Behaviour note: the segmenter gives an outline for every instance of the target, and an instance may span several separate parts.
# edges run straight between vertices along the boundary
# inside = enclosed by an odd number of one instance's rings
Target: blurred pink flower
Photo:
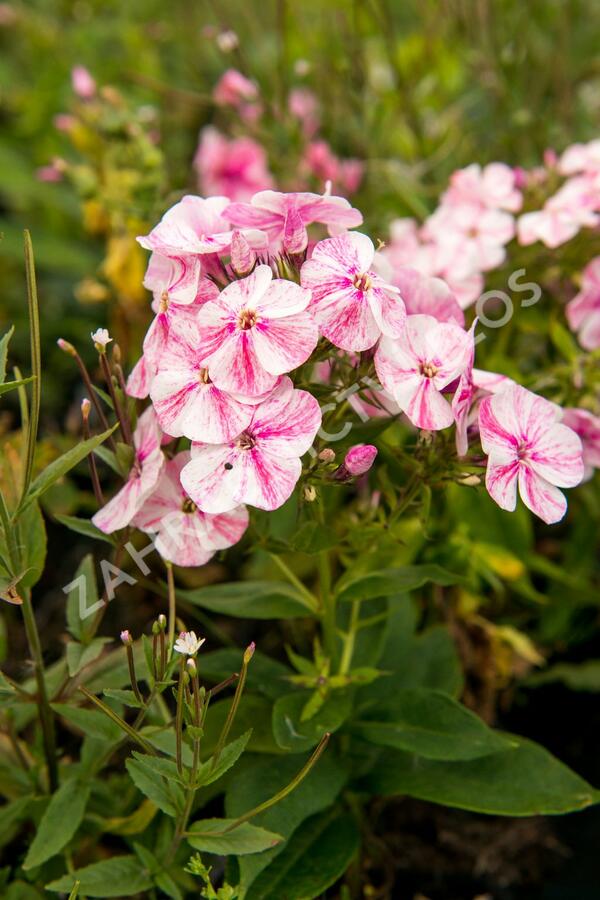
[[[307,88],[298,87],[291,90],[288,99],[288,108],[292,116],[296,118],[300,123],[305,137],[312,138],[318,129],[320,124],[319,103],[314,93]]]
[[[580,143],[573,144],[564,151],[559,160],[558,167],[561,174],[566,175],[571,175],[583,172],[595,174],[600,172],[600,139],[596,139],[586,144]]]
[[[566,512],[567,502],[559,487],[572,487],[581,482],[584,472],[581,440],[573,430],[560,422],[561,410],[556,405],[515,383],[499,393],[482,400],[479,412],[479,424],[482,447],[488,458],[486,477],[486,486],[491,496],[501,508],[512,511],[516,508],[517,488],[525,505],[545,522],[550,525],[560,520]]]
[[[540,241],[550,248],[555,248],[570,240],[584,227],[595,227],[600,220],[596,212],[600,207],[600,186],[592,179],[585,176],[576,176],[566,181],[558,191],[546,201],[542,209],[521,215],[518,221],[518,240],[523,247]]]
[[[483,168],[478,164],[474,163],[465,168],[454,172],[450,178],[450,186],[442,197],[442,203],[455,205],[470,204],[478,204],[485,208],[503,210],[514,212],[519,211],[522,205],[522,195],[517,188],[515,172],[512,168],[503,163],[494,162],[489,164]]]
[[[562,422],[574,431],[581,438],[583,450],[584,480],[591,478],[594,469],[600,468],[600,417],[594,415],[586,410],[578,408],[566,408],[563,415]]]
[[[503,262],[506,254],[504,247],[514,236],[515,230],[513,216],[498,209],[482,208],[479,204],[472,204],[449,205],[443,204],[426,220],[420,236],[435,242],[438,254],[436,266],[439,270],[450,269],[456,279],[465,278],[477,272],[483,272],[495,268]]]
[[[584,349],[591,351],[600,347],[600,256],[593,259],[583,271],[581,291],[566,306],[566,315],[570,328],[578,333],[579,342]]]
[[[229,140],[215,128],[209,126],[202,130],[198,147],[194,161],[194,166],[198,174],[200,192],[207,195],[216,194],[228,197],[231,201],[248,201],[256,192],[272,188],[274,184],[272,174],[268,171],[266,152],[254,139],[246,137]]]
[[[73,91],[82,99],[92,99],[96,93],[96,82],[88,70],[83,65],[75,65],[71,71],[71,80]]]
[[[231,68],[224,73],[219,80],[213,90],[213,100],[219,105],[226,105],[237,107],[245,101],[251,101],[257,99],[259,93],[257,85],[246,77],[236,69]]]
[[[351,194],[358,190],[364,173],[364,163],[357,159],[350,159],[342,160],[335,155],[327,142],[323,140],[316,140],[307,144],[302,161],[302,165],[307,172],[319,181],[324,182],[331,181],[334,187],[345,193]]]
[[[464,314],[454,295],[445,281],[439,278],[426,276],[407,266],[397,268],[394,272],[392,280],[399,289],[408,314],[425,314],[433,316],[440,322],[454,322],[463,328],[465,321]]]

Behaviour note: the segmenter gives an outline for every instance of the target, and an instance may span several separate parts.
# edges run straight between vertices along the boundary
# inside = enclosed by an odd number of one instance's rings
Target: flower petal
[[[562,519],[567,509],[567,502],[563,493],[556,487],[548,482],[526,465],[521,465],[518,479],[520,496],[527,507],[547,524],[554,524]]]

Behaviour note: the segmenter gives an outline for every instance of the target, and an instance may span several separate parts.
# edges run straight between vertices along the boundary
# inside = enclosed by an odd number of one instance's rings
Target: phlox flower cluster
[[[255,191],[249,177],[245,189],[206,197],[187,196],[169,210],[151,231],[137,240],[151,253],[144,283],[152,293],[154,317],[144,340],[142,356],[128,379],[128,394],[151,400],[135,429],[132,467],[124,487],[94,517],[95,524],[107,533],[131,524],[155,536],[155,546],[164,558],[185,566],[204,565],[216,551],[238,542],[248,524],[248,506],[276,510],[291,496],[303,473],[303,461],[321,427],[322,413],[316,397],[293,383],[297,369],[327,381],[341,356],[352,366],[368,363],[379,380],[384,404],[369,387],[368,408],[375,415],[403,415],[413,428],[428,432],[454,428],[457,458],[466,458],[474,445],[487,456],[486,487],[501,508],[514,510],[518,497],[547,524],[560,520],[567,505],[561,489],[578,484],[599,463],[600,421],[586,410],[561,408],[502,375],[475,368],[475,318],[468,327],[464,312],[482,286],[484,273],[503,263],[507,243],[526,227],[514,220],[524,204],[523,176],[499,162],[483,167],[473,165],[454,174],[437,210],[419,227],[409,219],[394,222],[390,245],[377,251],[368,235],[357,231],[363,216],[345,198],[330,193],[280,193],[268,187]],[[567,316],[585,348],[600,344],[600,271],[594,259],[583,273],[580,292],[567,307]],[[361,444],[351,449],[330,478],[339,482],[365,476],[377,457],[377,447]],[[594,183],[596,158],[590,148],[563,156],[560,165],[569,179]],[[259,188],[272,183],[259,156],[255,170]],[[251,88],[232,82],[231,91],[245,91],[250,100]],[[319,458],[332,462],[336,454],[326,449]],[[106,349],[108,333],[93,336]],[[218,140],[210,131],[202,140]],[[318,366],[312,365],[319,345]]]

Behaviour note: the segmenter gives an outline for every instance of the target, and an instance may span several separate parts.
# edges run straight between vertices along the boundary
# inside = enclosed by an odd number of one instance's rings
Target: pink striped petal
[[[514,511],[516,507],[517,495],[517,486],[519,471],[519,463],[515,460],[507,462],[503,461],[496,461],[491,456],[488,461],[486,473],[486,487],[490,495],[501,508],[510,511]]]
[[[448,427],[454,423],[454,416],[450,404],[436,388],[431,378],[413,376],[397,386],[394,395],[400,407],[416,427],[427,430],[440,430]]]
[[[253,329],[252,336],[256,355],[265,371],[273,375],[280,375],[291,371],[306,362],[317,345],[319,333],[317,324],[308,313],[300,313],[292,317],[268,320]]]
[[[553,524],[559,521],[564,517],[567,507],[567,502],[563,493],[556,487],[534,472],[526,465],[522,465],[519,470],[519,493],[526,506],[547,524]]]
[[[536,441],[528,455],[527,461],[532,470],[546,480],[559,487],[573,487],[581,482],[584,472],[582,453],[583,451],[581,439],[571,428],[564,424],[558,423],[553,425],[540,437]]]

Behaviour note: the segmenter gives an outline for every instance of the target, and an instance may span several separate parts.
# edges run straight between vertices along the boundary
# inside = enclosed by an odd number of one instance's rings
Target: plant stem
[[[31,655],[34,662],[34,668],[38,694],[38,705],[43,737],[44,748],[47,765],[50,791],[54,792],[58,786],[58,769],[56,755],[56,745],[53,713],[49,703],[45,677],[45,673],[41,645],[30,596],[29,591],[24,590],[22,608],[25,628]]]
[[[329,555],[326,550],[318,554],[318,565],[324,642],[330,659],[334,660],[337,655],[336,610],[335,594],[331,591],[331,575],[329,559]]]
[[[342,657],[340,663],[339,674],[343,675],[347,674],[350,668],[354,651],[356,636],[359,626],[360,601],[356,600],[352,602],[349,626],[344,638]]]
[[[175,727],[176,741],[176,760],[178,772],[181,776],[183,772],[182,751],[183,710],[184,704],[184,684],[185,656],[182,655],[180,663],[179,680],[178,684],[177,703]]]
[[[21,501],[25,497],[31,480],[39,420],[39,416],[41,397],[41,362],[39,312],[33,250],[29,230],[24,230],[24,242],[30,333],[31,359],[31,368],[34,378],[31,391],[31,403],[27,433],[25,464],[21,489]]]
[[[268,553],[275,563],[291,584],[295,586],[307,601],[306,605],[314,612],[318,609],[318,602],[315,596],[300,580],[288,566],[281,557],[273,553]]]
[[[237,712],[246,680],[248,665],[254,651],[254,645],[251,645],[245,652],[243,658],[242,666],[233,700],[213,754],[211,766],[211,771],[215,768],[226,741]]]
[[[168,592],[168,625],[167,648],[167,659],[170,660],[173,652],[175,630],[176,612],[176,597],[173,568],[171,563],[166,560],[165,564],[167,572]]]

